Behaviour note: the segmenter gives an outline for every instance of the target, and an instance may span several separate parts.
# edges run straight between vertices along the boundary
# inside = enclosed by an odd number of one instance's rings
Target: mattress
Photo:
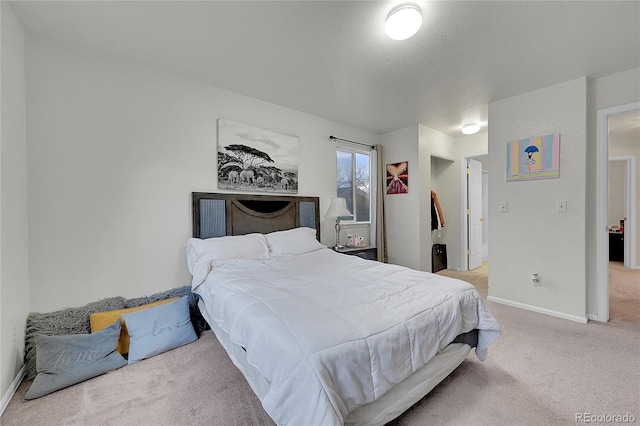
[[[464,361],[471,349],[470,345],[462,343],[452,343],[447,346],[425,365],[410,376],[396,385],[384,395],[375,401],[364,405],[351,412],[344,420],[344,426],[374,426],[383,425],[394,419],[420,400]],[[270,384],[246,359],[246,351],[239,345],[233,343],[226,332],[214,326],[212,330],[236,367],[240,370],[254,392],[261,400],[269,390]],[[206,305],[200,300],[199,307],[205,318],[209,321]]]
[[[236,364],[243,372],[269,415],[279,424],[374,424],[367,414],[363,423],[358,417],[359,410],[396,391],[408,393],[401,384],[411,383],[410,377],[418,377],[415,403],[426,392],[421,370],[428,377],[426,387],[436,384],[463,360],[470,346],[462,344],[450,344],[459,334],[478,329],[477,357],[484,359],[488,345],[499,335],[499,326],[473,286],[462,281],[397,266],[368,261],[323,249],[300,255],[275,257],[264,260],[229,260],[214,263],[204,282],[192,289],[202,297],[202,309],[210,324]],[[391,407],[391,412],[406,409],[406,397],[401,407]]]

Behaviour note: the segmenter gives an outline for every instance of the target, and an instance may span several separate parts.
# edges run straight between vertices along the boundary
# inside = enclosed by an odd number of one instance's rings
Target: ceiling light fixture
[[[419,6],[413,3],[404,3],[392,8],[387,17],[385,24],[385,32],[392,40],[404,40],[414,35],[422,25],[422,15]]]
[[[466,135],[470,135],[478,133],[480,129],[479,125],[475,123],[469,123],[471,124],[464,125],[461,130],[462,133]]]

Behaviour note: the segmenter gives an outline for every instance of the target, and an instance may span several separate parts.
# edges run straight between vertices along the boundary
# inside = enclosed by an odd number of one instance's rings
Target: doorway
[[[481,267],[486,268],[489,256],[488,237],[489,218],[488,213],[488,152],[481,152],[463,156],[461,162],[465,166],[461,168],[461,192],[462,198],[461,207],[462,223],[461,238],[461,263],[463,271],[471,271]]]
[[[608,219],[609,179],[609,163],[610,119],[625,114],[640,111],[640,101],[625,105],[599,110],[597,116],[597,186],[596,197],[597,201],[596,216],[597,285],[597,315],[590,315],[591,319],[604,322],[609,321],[609,231],[611,227]],[[635,214],[633,219],[628,222],[630,229],[625,229],[630,241],[624,244],[631,246],[627,255],[633,258],[632,262],[636,267],[635,250],[636,245],[635,240],[637,234],[634,230],[636,222]],[[631,196],[636,197],[634,189]]]
[[[609,156],[608,185],[608,216],[609,238],[609,258],[611,262],[613,249],[612,242],[616,243],[619,239],[622,244],[617,244],[615,260],[622,260],[624,268],[637,269],[636,252],[637,217],[636,212],[636,175],[635,156]],[[615,142],[610,134],[609,152],[615,149],[624,151],[624,146],[614,146]],[[633,148],[640,153],[640,139],[636,141],[637,147]]]

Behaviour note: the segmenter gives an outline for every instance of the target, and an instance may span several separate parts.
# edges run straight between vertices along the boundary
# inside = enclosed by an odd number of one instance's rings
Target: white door
[[[468,172],[467,176],[468,182],[467,212],[468,222],[468,269],[472,270],[482,266],[482,165],[478,160],[468,159]]]
[[[482,224],[482,260],[483,262],[488,260],[488,222],[489,218],[488,197],[488,172],[483,170],[482,175],[482,216],[481,220]]]

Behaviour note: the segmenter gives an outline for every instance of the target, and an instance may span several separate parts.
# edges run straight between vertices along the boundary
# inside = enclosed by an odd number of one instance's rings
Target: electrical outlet
[[[566,212],[567,210],[567,202],[563,200],[561,201],[557,201],[556,207],[556,211],[559,212]]]
[[[506,202],[501,202],[500,205],[500,212],[508,212],[508,203]]]
[[[541,285],[541,279],[539,275],[540,274],[534,273],[532,275],[532,285],[538,287],[542,286]]]

